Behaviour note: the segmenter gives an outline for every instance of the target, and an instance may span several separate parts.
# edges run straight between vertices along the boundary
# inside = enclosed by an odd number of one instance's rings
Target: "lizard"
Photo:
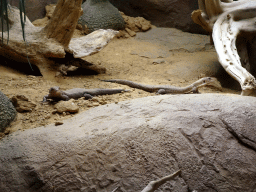
[[[77,88],[71,89],[64,91],[60,90],[60,88],[56,86],[49,88],[49,94],[43,97],[43,102],[45,102],[49,99],[56,100],[62,100],[67,101],[72,98],[75,99],[77,99],[83,97],[87,100],[93,98],[93,96],[100,95],[114,94],[124,92],[126,92],[130,90],[118,89],[91,89]]]
[[[109,82],[116,83],[126,85],[133,88],[137,88],[148,92],[155,92],[158,94],[177,94],[194,93],[198,93],[198,89],[201,87],[210,85],[215,87],[221,89],[221,86],[217,79],[212,77],[205,77],[196,81],[188,86],[184,87],[177,87],[169,85],[146,85],[127,80],[116,79],[108,80],[101,80],[105,82]]]

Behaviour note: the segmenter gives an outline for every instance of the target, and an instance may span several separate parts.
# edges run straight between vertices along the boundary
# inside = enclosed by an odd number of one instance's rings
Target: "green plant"
[[[9,37],[9,26],[8,11],[8,7],[9,5],[8,0],[0,0],[0,11],[1,23],[2,39],[2,43],[3,45],[4,23],[6,23],[6,26],[8,35],[7,39],[7,43],[8,45]],[[19,1],[20,19],[21,23],[23,39],[26,44],[25,31],[26,14],[25,7],[25,0],[19,0]],[[32,66],[29,60],[28,56],[27,55],[27,59],[30,66],[33,72]]]
[[[9,40],[9,26],[8,13],[8,9],[9,3],[8,5],[8,0],[0,0],[0,14],[1,20],[2,38],[2,44],[3,42],[3,37],[4,27],[4,23],[6,23],[7,31],[8,33],[7,44]],[[19,0],[20,18],[23,36],[23,40],[25,41],[25,25],[26,19],[25,4],[25,0]]]

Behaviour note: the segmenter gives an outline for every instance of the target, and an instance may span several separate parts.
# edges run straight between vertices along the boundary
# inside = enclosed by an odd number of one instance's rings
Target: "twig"
[[[159,186],[172,179],[179,175],[181,172],[179,169],[178,171],[171,175],[169,175],[160,179],[156,181],[152,181],[140,192],[152,192],[156,190]]]
[[[115,188],[112,192],[116,192],[117,190],[118,188],[119,190],[119,186]]]

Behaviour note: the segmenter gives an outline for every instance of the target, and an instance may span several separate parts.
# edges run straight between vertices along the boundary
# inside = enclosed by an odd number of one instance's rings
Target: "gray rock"
[[[89,33],[95,31],[99,29],[109,29],[120,30],[125,28],[125,23],[123,18],[119,12],[117,8],[116,8],[107,0],[87,0],[82,4],[83,14],[79,19],[77,22],[83,26],[86,25],[88,29]]]
[[[5,96],[1,91],[0,94],[0,132],[4,132],[5,128],[15,119],[17,113],[13,105],[9,99],[9,98]]]
[[[180,30],[173,28],[154,28],[146,32],[141,33],[137,33],[136,37],[135,38],[139,40],[145,41],[164,46],[165,47],[171,52],[190,52],[205,51],[206,49],[205,45],[209,43],[209,36],[205,35],[191,34],[192,33],[183,32]]]
[[[180,29],[184,31],[195,33],[201,33],[205,34],[206,32],[198,25],[193,22],[191,18],[191,14],[193,11],[198,9],[198,2],[193,0],[142,0],[144,1],[130,0],[121,1],[119,0],[109,0],[112,4],[127,15],[135,17],[140,16],[152,22],[152,24],[158,27],[174,27]]]
[[[227,192],[234,191],[238,192],[255,191],[256,169],[255,128],[256,98],[252,97],[232,96],[214,94],[167,95],[147,97],[94,108],[65,121],[60,126],[51,125],[23,131],[18,131],[2,139],[0,143],[0,191],[20,191],[25,192],[36,191],[81,191],[92,192],[111,191],[119,186],[121,191],[133,192],[140,191],[151,181],[170,174],[180,169],[181,176],[163,185],[159,191],[168,191],[183,192],[188,191],[209,192],[216,191]]]

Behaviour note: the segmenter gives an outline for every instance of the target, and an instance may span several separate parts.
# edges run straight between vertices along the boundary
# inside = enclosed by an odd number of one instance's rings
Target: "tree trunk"
[[[82,0],[59,0],[57,4],[54,12],[50,21],[43,30],[46,32],[47,38],[51,38],[55,39],[65,47],[67,47],[72,37],[77,24],[77,22],[79,18],[82,14],[81,3],[82,5]]]

